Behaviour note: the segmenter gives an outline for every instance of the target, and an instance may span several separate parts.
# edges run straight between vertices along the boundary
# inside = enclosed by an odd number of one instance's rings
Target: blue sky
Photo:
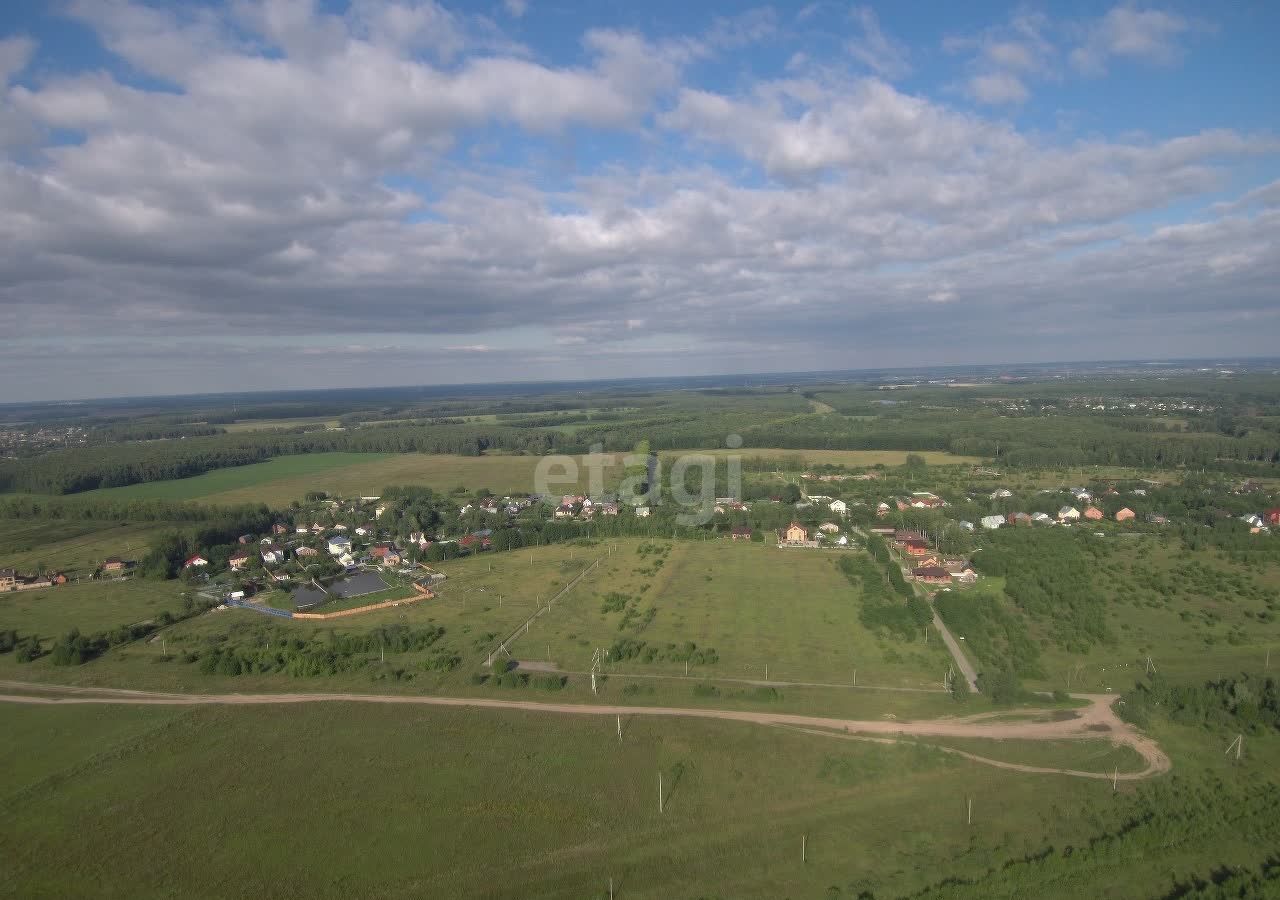
[[[1280,6],[1271,3],[853,4],[574,3],[515,0],[456,5],[418,0],[257,0],[172,4],[119,0],[17,1],[0,6],[0,326],[10,338],[0,365],[0,400],[238,389],[575,378],[977,362],[1273,354],[1280,331],[1280,128],[1275,101]]]

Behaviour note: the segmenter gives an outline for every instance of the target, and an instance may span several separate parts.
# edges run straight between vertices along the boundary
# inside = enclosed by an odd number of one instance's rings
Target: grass
[[[303,498],[309,490],[324,489],[323,485],[333,476],[333,471],[358,466],[374,466],[392,456],[386,454],[333,452],[284,456],[259,463],[215,470],[189,478],[150,482],[86,492],[78,496],[89,498],[115,499],[212,500],[228,503],[266,503],[287,506],[290,501]],[[296,489],[283,494],[274,488],[280,481],[295,485]],[[374,494],[387,483],[383,482],[377,485]],[[235,495],[232,499],[221,499],[228,493]]]
[[[126,559],[137,559],[144,555],[150,543],[158,533],[167,530],[168,526],[154,523],[114,523],[61,521],[0,520],[0,565],[16,568],[20,572],[33,573],[38,569],[61,571],[73,576],[90,574],[106,557],[117,556]]]
[[[607,648],[619,639],[643,640],[650,645],[693,643],[716,651],[720,660],[714,665],[691,665],[691,675],[756,680],[769,680],[850,684],[856,667],[859,683],[936,688],[948,662],[941,644],[906,644],[870,634],[859,622],[858,590],[838,571],[834,553],[783,551],[768,545],[720,541],[647,543],[632,540],[616,542],[617,551],[602,557],[600,568],[538,628],[538,635],[519,647],[519,653],[541,659],[548,652],[559,667],[587,671],[595,647]],[[609,663],[610,673],[684,675],[683,661],[671,659],[649,663],[631,660]],[[604,611],[609,595],[626,595],[626,607]],[[668,548],[664,556],[637,553],[644,546]]]
[[[191,590],[179,582],[131,579],[124,581],[83,581],[39,590],[0,594],[0,629],[16,629],[22,635],[37,634],[46,639],[60,636],[75,627],[85,634],[149,620],[166,610],[176,613],[183,609],[182,593]]]
[[[1141,771],[1147,766],[1141,755],[1127,745],[1115,745],[1106,740],[1097,739],[1042,741],[1012,739],[948,738],[920,738],[919,743],[948,747],[994,760],[1016,764],[1099,773],[1128,773]]]
[[[769,459],[778,458],[802,458],[807,465],[841,465],[852,468],[867,467],[878,465],[897,466],[904,464],[908,454],[921,456],[928,465],[969,465],[981,463],[982,459],[978,457],[955,455],[942,451],[870,450],[828,450],[761,448],[743,448],[734,450],[724,449],[669,451],[659,454],[665,459],[677,457],[684,453],[695,453],[722,456],[736,454],[746,458],[757,457]]]
[[[624,741],[617,742],[612,718],[339,704],[174,709],[0,706],[0,727],[8,738],[0,752],[0,792],[7,814],[0,823],[0,852],[7,861],[0,892],[14,896],[68,896],[137,897],[163,896],[605,898],[611,878],[619,898],[714,897],[898,897],[947,879],[979,879],[1050,847],[1085,846],[1101,831],[1119,830],[1143,786],[1124,786],[1118,796],[1108,783],[1007,772],[921,747],[873,745],[739,723],[641,718],[624,720]],[[1266,829],[1232,831],[1228,852],[1204,830],[1186,825],[1158,849],[1120,856],[1091,879],[1045,877],[1037,897],[1143,897],[1178,872],[1223,861],[1263,859],[1271,850]],[[1193,736],[1182,736],[1188,756],[1203,752]],[[664,811],[657,811],[657,773],[663,774]],[[973,825],[966,824],[966,798],[975,798]]]
[[[238,433],[321,424],[327,429],[333,429],[339,427],[339,422],[336,418],[324,417],[300,417],[296,418],[262,419],[253,419],[243,420],[219,426],[231,433]]]

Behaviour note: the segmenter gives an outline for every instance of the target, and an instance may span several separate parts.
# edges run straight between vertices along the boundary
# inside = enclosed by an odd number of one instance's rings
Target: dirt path
[[[1144,771],[1119,776],[1127,781],[1168,772],[1172,763],[1156,743],[1117,718],[1112,705],[1117,698],[1109,695],[1074,695],[1090,703],[1070,718],[1044,721],[992,721],[987,713],[974,716],[915,721],[878,720],[864,721],[794,714],[739,710],[545,703],[502,699],[329,693],[238,694],[180,694],[0,681],[0,702],[46,705],[79,704],[168,705],[245,705],[346,702],[466,707],[575,715],[655,716],[718,719],[776,726],[790,726],[830,735],[880,735],[895,738],[918,736],[1038,740],[1102,738],[1131,747],[1148,762]],[[999,764],[1019,771],[1093,775],[1069,770]]]

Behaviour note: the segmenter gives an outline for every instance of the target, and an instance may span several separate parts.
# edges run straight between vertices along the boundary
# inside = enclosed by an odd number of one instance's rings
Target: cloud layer
[[[344,15],[323,14],[305,0],[251,0],[179,13],[119,0],[81,0],[67,12],[96,35],[112,65],[40,67],[41,49],[29,35],[0,40],[0,323],[11,343],[0,366],[7,398],[302,384],[367,384],[878,365],[981,359],[1084,358],[1261,349],[1276,337],[1280,189],[1255,183],[1218,205],[1171,221],[1163,211],[1224,190],[1236,169],[1280,153],[1275,136],[1217,128],[1160,138],[1044,136],[978,110],[1026,102],[1033,82],[1070,69],[1098,78],[1116,57],[1171,64],[1192,24],[1174,15],[1124,5],[1051,41],[1049,22],[1026,13],[931,48],[964,59],[963,104],[899,86],[918,54],[888,34],[870,8],[853,11],[844,65],[794,64],[789,71],[701,83],[698,75],[790,27],[768,10],[717,22],[698,34],[658,38],[622,29],[585,30],[573,58],[550,59],[504,34],[505,25],[539,16],[537,4],[505,2],[488,19],[420,1],[355,0]]]

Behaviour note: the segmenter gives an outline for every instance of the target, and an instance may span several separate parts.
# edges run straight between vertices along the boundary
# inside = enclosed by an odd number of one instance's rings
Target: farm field
[[[57,521],[9,520],[0,520],[0,565],[15,568],[21,572],[34,572],[38,569],[64,572],[72,577],[91,574],[107,557],[115,556],[125,559],[137,559],[144,555],[154,537],[171,526],[151,522],[141,523],[106,523],[90,521]]]
[[[836,552],[784,551],[770,545],[721,541],[657,542],[618,541],[572,600],[563,605],[518,652],[541,658],[548,652],[559,667],[587,671],[595,647],[607,649],[617,642],[645,642],[646,647],[683,646],[687,641],[717,654],[718,662],[708,667],[694,655],[689,674],[753,680],[769,680],[850,684],[857,668],[859,683],[911,687],[939,687],[949,661],[941,644],[882,639],[868,632],[859,621],[858,591],[838,569]],[[645,663],[642,650],[635,658],[608,661],[611,673],[685,674],[684,663],[679,653]]]
[[[224,429],[230,433],[238,433],[321,424],[327,429],[337,428],[339,424],[338,419],[330,417],[299,417],[297,418],[260,419],[248,419],[220,425]]]
[[[6,861],[0,891],[10,896],[75,895],[91,882],[98,896],[454,897],[605,898],[612,878],[616,897],[899,897],[925,889],[945,877],[977,884],[954,897],[1006,896],[1032,857],[1103,838],[1166,796],[1165,779],[1124,786],[1115,794],[1107,782],[1007,772],[923,747],[877,745],[741,723],[645,718],[626,719],[620,744],[611,718],[344,704],[171,709],[0,706],[0,727],[9,738],[0,754],[0,793],[8,813],[0,824],[0,850]],[[1036,897],[1075,899],[1086,882],[1091,897],[1147,896],[1139,889],[1234,862],[1255,864],[1273,850],[1274,827],[1259,821],[1224,840],[1215,822],[1201,819],[1146,845],[1130,837],[1094,869],[1035,868]],[[1206,756],[1203,740],[1187,730],[1178,734],[1185,756]],[[1231,790],[1246,790],[1262,762],[1234,771]],[[657,774],[663,775],[663,811],[657,809]],[[163,840],[165,865],[156,865],[156,840]],[[968,825],[965,798],[977,798]]]

